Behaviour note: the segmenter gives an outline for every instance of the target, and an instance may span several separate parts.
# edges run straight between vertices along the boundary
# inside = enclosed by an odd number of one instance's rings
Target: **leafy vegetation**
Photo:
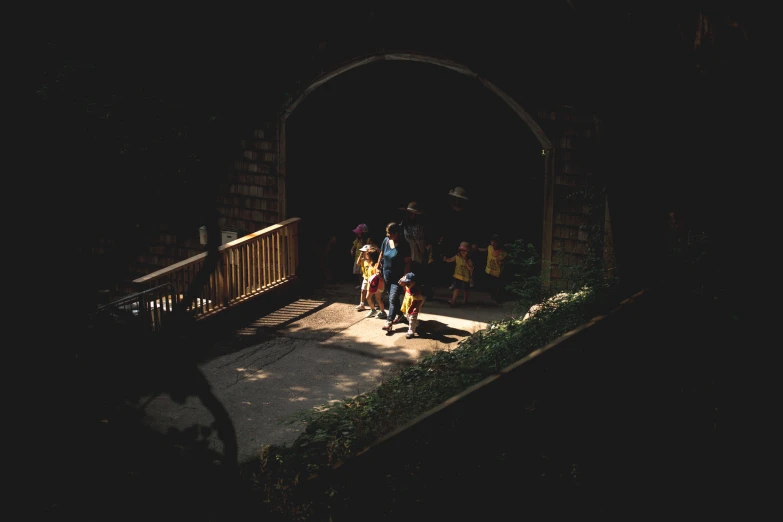
[[[255,489],[271,509],[287,519],[296,520],[310,519],[345,508],[346,504],[361,501],[342,489],[346,484],[332,484],[324,491],[313,491],[308,480],[349,459],[364,448],[473,385],[506,367],[616,305],[617,299],[615,280],[608,278],[602,244],[603,228],[592,221],[584,226],[592,243],[583,265],[574,267],[571,290],[553,295],[545,290],[540,272],[540,257],[531,245],[519,240],[509,245],[514,276],[507,289],[519,298],[519,308],[515,318],[493,323],[483,330],[464,340],[454,350],[437,352],[427,356],[414,366],[404,368],[374,390],[356,397],[297,414],[289,422],[305,420],[307,425],[306,431],[291,445],[273,445],[265,448],[259,461],[248,464],[245,471],[253,478]],[[684,273],[689,280],[677,279],[677,283],[687,283],[697,292],[703,292],[708,285],[697,275],[709,258],[706,234],[690,232],[685,237],[675,237],[671,250],[671,264],[661,271],[666,275]],[[413,486],[422,470],[408,467],[386,476],[393,489],[401,491]],[[484,466],[503,463],[505,453],[494,456],[492,448],[482,448],[490,456],[481,461]],[[558,471],[563,480],[578,481],[579,469],[575,467]],[[593,206],[600,206],[601,195],[579,194],[591,201]],[[554,464],[540,461],[537,473],[546,474]],[[532,303],[535,312],[522,317]]]
[[[492,324],[488,329],[465,340],[454,351],[440,351],[426,357],[417,365],[406,368],[371,392],[318,409],[300,413],[293,420],[307,420],[307,430],[290,446],[267,446],[263,452],[256,479],[267,501],[287,516],[307,518],[312,500],[308,493],[297,489],[298,485],[310,476],[351,457],[360,450],[430,409],[528,354],[591,318],[591,303],[595,298],[595,293],[583,292],[557,306],[551,304],[526,321],[518,319]]]
[[[516,318],[491,323],[487,328],[464,340],[453,350],[436,352],[425,357],[417,365],[404,368],[374,390],[350,399],[299,413],[287,421],[307,421],[306,431],[289,446],[273,445],[264,449],[259,463],[250,465],[256,486],[272,509],[290,519],[307,519],[315,510],[330,509],[316,503],[345,502],[339,490],[333,489],[314,499],[312,491],[304,486],[308,478],[340,463],[386,435],[487,377],[492,375],[587,321],[606,305],[611,283],[603,279],[603,270],[589,270],[582,273],[577,291],[559,294],[557,299],[546,299],[551,296],[542,288],[539,257],[532,245],[518,239],[509,246],[514,277],[507,289],[520,298]],[[527,318],[521,318],[531,304],[537,304],[536,313]]]

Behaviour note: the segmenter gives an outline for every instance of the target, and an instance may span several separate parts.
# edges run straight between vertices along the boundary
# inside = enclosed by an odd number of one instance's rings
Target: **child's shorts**
[[[469,290],[470,286],[470,283],[456,278],[453,278],[453,287],[454,289],[465,290]]]
[[[367,290],[369,286],[369,282],[366,278],[362,280],[361,289],[361,291]]]

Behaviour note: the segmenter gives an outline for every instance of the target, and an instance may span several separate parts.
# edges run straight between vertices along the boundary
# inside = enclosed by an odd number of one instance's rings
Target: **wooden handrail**
[[[237,246],[259,236],[267,235],[276,230],[298,222],[302,218],[294,217],[239,238],[218,247],[218,252],[221,252],[232,247]],[[169,272],[175,271],[198,260],[206,258],[208,252],[204,252],[191,257],[137,279],[133,280],[133,284],[139,284],[162,277]]]
[[[179,303],[186,299],[186,309],[197,319],[208,316],[273,289],[296,278],[298,266],[298,216],[236,239],[217,248],[218,259],[209,274],[201,273],[205,268],[209,252],[201,253],[134,280],[133,284],[150,287],[168,284],[172,291],[165,298],[168,303]],[[142,302],[141,309],[166,314],[171,312],[172,306],[161,307],[156,301]],[[190,288],[194,283],[198,288]]]

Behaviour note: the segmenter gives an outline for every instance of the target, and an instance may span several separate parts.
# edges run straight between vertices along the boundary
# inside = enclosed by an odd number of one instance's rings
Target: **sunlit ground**
[[[396,324],[391,335],[380,328],[386,321],[365,317],[366,312],[356,312],[355,303],[315,299],[300,299],[257,319],[236,332],[246,340],[237,349],[202,364],[199,368],[219,402],[225,406],[236,428],[240,456],[250,458],[265,444],[291,443],[302,431],[306,425],[291,418],[299,413],[373,390],[402,366],[413,364],[429,353],[457,348],[460,341],[486,327],[488,322],[509,314],[509,308],[475,305],[453,308],[442,302],[424,304],[415,338],[406,339],[407,324]],[[178,403],[165,393],[141,400],[148,425],[162,433],[170,429],[186,430],[194,426],[211,426],[215,419],[196,396],[188,396],[184,403]],[[223,446],[215,431],[205,437],[217,451]],[[259,334],[259,342],[248,346],[246,339]]]

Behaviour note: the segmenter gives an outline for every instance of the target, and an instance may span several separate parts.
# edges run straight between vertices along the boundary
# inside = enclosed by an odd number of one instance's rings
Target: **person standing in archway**
[[[487,252],[486,266],[485,271],[490,292],[490,298],[496,303],[502,302],[504,291],[504,284],[507,279],[504,270],[509,253],[505,250],[505,246],[498,233],[491,236],[490,244],[485,248],[479,248],[478,252]]]
[[[410,264],[411,258],[408,244],[402,236],[400,224],[392,221],[386,228],[387,236],[381,244],[379,261],[375,268],[376,271],[380,270],[389,293],[389,309],[386,323],[382,328],[390,334],[393,322],[401,312],[400,308],[402,295],[401,287],[398,282],[406,273],[410,272]]]
[[[398,209],[406,213],[401,222],[404,238],[409,244],[411,256],[411,271],[416,274],[418,290],[427,298],[432,299],[432,285],[430,284],[428,271],[430,259],[429,240],[429,229],[424,212],[420,210],[416,201],[411,201],[407,206]]]
[[[478,250],[478,242],[479,227],[478,218],[470,206],[466,191],[463,187],[458,186],[448,192],[448,206],[438,215],[436,236],[437,238],[435,258],[440,259],[444,256],[448,257],[453,253],[453,249],[466,240],[470,246],[467,258],[472,260]],[[446,264],[441,263],[437,275],[438,286],[449,286],[449,290],[453,290],[452,283],[453,268]],[[472,279],[468,286],[474,286],[476,280]]]

